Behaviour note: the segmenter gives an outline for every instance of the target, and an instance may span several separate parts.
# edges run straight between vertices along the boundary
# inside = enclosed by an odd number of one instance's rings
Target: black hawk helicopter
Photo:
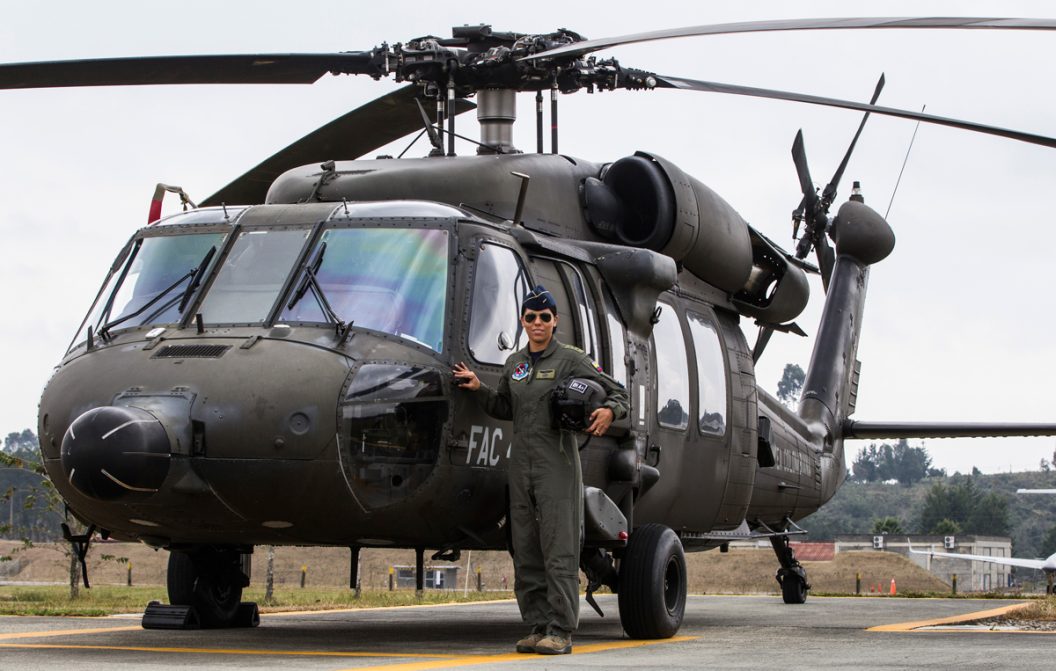
[[[357,53],[154,57],[0,65],[0,88],[213,83],[311,83],[327,73],[391,77],[407,85],[332,122],[280,151],[186,213],[150,221],[120,251],[84,322],[43,393],[38,428],[47,473],[87,533],[68,536],[82,554],[95,533],[169,549],[169,601],[207,626],[231,626],[253,619],[240,602],[255,544],[349,546],[354,580],[361,547],[415,548],[420,582],[425,550],[453,559],[462,550],[507,547],[505,472],[511,426],[488,417],[449,379],[452,362],[464,360],[493,382],[507,356],[524,342],[516,326],[519,296],[538,281],[552,288],[561,311],[559,338],[579,345],[630,392],[632,413],[583,450],[585,521],[583,562],[588,598],[603,584],[618,593],[621,623],[632,638],[671,637],[680,627],[687,593],[684,552],[719,548],[739,539],[770,539],[780,565],[777,576],[786,603],[803,603],[810,585],[788,542],[800,521],[832,497],[846,476],[845,438],[1056,435],[1056,425],[867,422],[852,420],[860,375],[857,353],[869,268],[893,251],[894,232],[857,192],[829,216],[857,133],[839,169],[821,193],[814,189],[801,136],[792,151],[804,196],[793,214],[796,248],[789,253],[750,226],[722,197],[663,157],[645,151],[604,164],[558,154],[557,99],[573,91],[670,88],[791,100],[866,112],[885,114],[1056,147],[1054,138],[875,105],[883,80],[868,103],[666,76],[593,56],[596,50],[650,39],[789,30],[916,28],[1053,30],[1056,20],[922,18],[797,20],[701,26],[592,41],[566,29],[540,35],[492,31],[487,25],[457,27],[449,39],[429,36]],[[754,366],[775,331],[803,333],[795,321],[808,301],[807,273],[819,273],[827,294],[799,409],[793,413],[756,385]],[[511,143],[517,92],[536,93],[537,153],[521,153]],[[417,130],[430,137],[429,158],[354,160]],[[477,156],[454,157],[456,116],[475,108],[481,128]],[[551,153],[544,153],[543,92],[551,97]],[[739,326],[754,319],[759,337],[750,345]]]

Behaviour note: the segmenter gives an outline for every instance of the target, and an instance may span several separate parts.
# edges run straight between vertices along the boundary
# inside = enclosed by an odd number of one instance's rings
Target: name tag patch
[[[539,370],[536,375],[536,379],[542,380],[549,379],[556,379],[556,370]]]

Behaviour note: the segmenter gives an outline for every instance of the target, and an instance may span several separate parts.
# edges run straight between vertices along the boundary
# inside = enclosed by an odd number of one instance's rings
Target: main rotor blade
[[[298,166],[327,160],[354,159],[422,128],[423,122],[415,98],[418,85],[408,85],[372,101],[332,121],[293,143],[265,160],[202,202],[203,206],[225,204],[263,204],[270,184],[285,171]],[[456,115],[475,108],[476,104],[460,99],[456,105]]]
[[[1056,424],[1047,423],[984,423],[962,422],[889,422],[857,421],[847,419],[842,426],[843,437],[850,439],[946,438],[963,437],[1046,436],[1056,435]]]
[[[578,57],[612,46],[683,37],[762,32],[821,30],[872,29],[989,29],[1056,30],[1056,20],[1041,19],[948,17],[876,17],[872,18],[834,18],[757,21],[706,25],[652,31],[578,42],[534,54],[523,60],[562,57]]]
[[[862,111],[866,111],[882,115],[904,118],[976,132],[1003,137],[1052,148],[1056,148],[1056,138],[1049,137],[967,121],[910,111],[806,94],[688,79],[657,74],[657,88],[671,88],[757,97],[783,100]]]
[[[869,117],[870,112],[866,111],[856,132],[838,168],[830,181],[823,190],[822,195],[823,200],[829,205],[834,201],[839,183],[841,180],[857,142]],[[885,75],[882,73],[878,81],[869,103],[874,106],[885,84]]]
[[[61,61],[0,64],[0,89],[171,84],[310,84],[329,72],[345,74],[378,74],[376,66],[371,67],[372,51],[325,54],[264,54],[242,55],[162,56],[131,58],[108,58]]]

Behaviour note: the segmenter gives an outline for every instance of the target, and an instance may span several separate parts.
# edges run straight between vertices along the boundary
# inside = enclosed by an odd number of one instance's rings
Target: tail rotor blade
[[[798,130],[792,148],[792,154],[799,179],[802,192],[804,196],[804,203],[811,204],[816,198],[816,192],[808,167],[802,130]]]
[[[831,277],[834,269],[835,261],[835,252],[825,235],[821,235],[815,245],[815,249],[820,271],[824,291],[827,293]]]
[[[826,205],[830,205],[835,199],[837,188],[858,140],[870,115],[870,111],[866,111],[854,136],[837,170],[828,184],[823,191],[822,198]],[[885,77],[882,72],[869,103],[871,106],[875,104],[885,84]]]

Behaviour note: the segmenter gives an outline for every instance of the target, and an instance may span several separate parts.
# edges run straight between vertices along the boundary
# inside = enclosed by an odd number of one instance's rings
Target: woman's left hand
[[[590,416],[591,424],[585,431],[591,435],[601,436],[607,431],[614,419],[614,413],[609,407],[602,407],[595,410]]]

